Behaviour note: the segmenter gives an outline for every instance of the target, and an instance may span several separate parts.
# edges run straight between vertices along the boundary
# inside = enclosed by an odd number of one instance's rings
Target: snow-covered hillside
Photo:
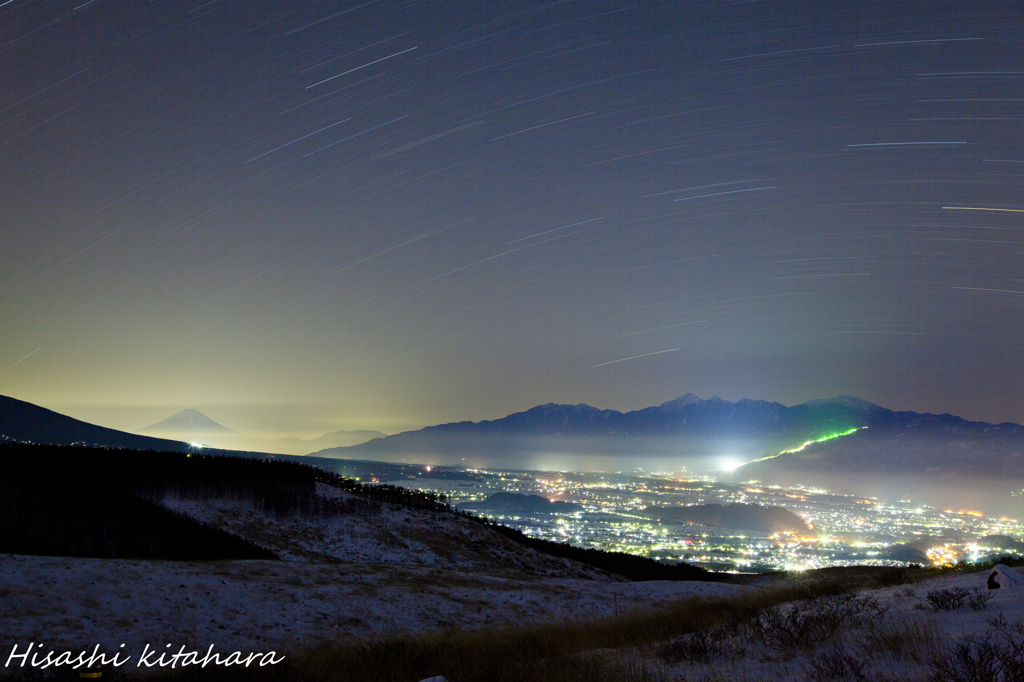
[[[517,572],[549,577],[613,580],[618,579],[588,566],[542,554],[505,538],[479,524],[454,514],[421,510],[362,498],[317,482],[317,494],[332,501],[340,512],[336,515],[316,518],[296,516],[279,518],[255,511],[252,503],[221,499],[202,501],[165,498],[162,502],[165,506],[234,533],[274,551],[285,560],[311,562],[371,562],[435,567],[463,571],[503,574]]]

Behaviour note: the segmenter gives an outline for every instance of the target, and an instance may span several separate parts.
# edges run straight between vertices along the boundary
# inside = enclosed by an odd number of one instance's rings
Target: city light
[[[821,488],[737,484],[709,479],[689,480],[661,479],[616,473],[466,471],[474,480],[393,481],[449,496],[454,504],[483,501],[496,492],[513,492],[573,503],[579,507],[566,512],[504,513],[497,509],[479,512],[493,520],[535,537],[584,547],[628,553],[672,562],[683,561],[716,570],[751,572],[786,569],[801,570],[851,565],[903,566],[913,563],[940,565],[999,556],[1011,550],[981,545],[980,538],[998,535],[1016,537],[1024,536],[1024,524],[1008,518],[988,517],[976,511],[954,512],[914,503],[909,500],[893,501],[833,493]],[[784,508],[801,518],[808,528],[791,532],[768,532],[685,524],[671,521],[658,511],[682,506],[732,503]],[[965,538],[958,544],[947,539],[953,535]]]

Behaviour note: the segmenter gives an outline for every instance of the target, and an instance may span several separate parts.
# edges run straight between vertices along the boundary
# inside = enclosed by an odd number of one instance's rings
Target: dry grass
[[[713,627],[732,627],[734,623],[745,622],[784,602],[803,601],[846,593],[850,588],[832,581],[811,580],[796,584],[785,584],[733,598],[689,599],[655,611],[634,612],[598,621],[473,630],[455,630],[394,636],[351,642],[328,641],[289,656],[286,662],[271,669],[241,671],[222,668],[168,672],[160,678],[170,680],[307,680],[318,682],[369,680],[384,682],[410,682],[441,674],[454,682],[510,682],[528,679],[534,682],[631,682],[670,679],[658,657],[650,655],[653,646]]]
[[[916,664],[922,664],[933,657],[940,650],[941,638],[934,624],[910,618],[901,614],[883,621],[872,621],[867,624],[860,639],[860,650],[866,655],[898,662],[909,661]]]

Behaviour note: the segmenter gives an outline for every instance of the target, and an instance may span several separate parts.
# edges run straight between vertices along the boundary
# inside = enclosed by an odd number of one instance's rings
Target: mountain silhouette
[[[1024,478],[1024,426],[1011,423],[995,424],[969,421],[953,415],[894,411],[848,395],[810,401],[789,407],[776,402],[746,399],[731,402],[715,397],[704,400],[690,393],[656,406],[624,413],[585,405],[545,404],[495,420],[443,424],[372,440],[359,445],[318,451],[317,456],[392,461],[432,461],[440,463],[528,468],[529,462],[544,462],[543,453],[565,453],[616,469],[647,457],[671,458],[686,466],[730,453],[748,464],[737,471],[737,476],[775,481],[774,472],[804,473],[809,472],[887,472],[949,476],[964,475]]]
[[[206,433],[233,433],[233,431],[214,421],[197,410],[193,409],[185,409],[161,421],[139,430],[145,432],[160,432],[167,433],[178,432],[191,434]]]
[[[659,405],[625,413],[597,408],[584,404],[545,404],[495,420],[454,422],[398,434],[355,447],[367,451],[384,451],[406,443],[426,444],[432,438],[455,436],[501,436],[524,437],[551,436],[589,437],[637,437],[690,436],[783,438],[797,445],[804,439],[818,438],[859,427],[884,428],[912,426],[931,431],[1024,433],[1024,427],[1014,424],[995,425],[982,422],[971,422],[948,414],[938,415],[893,411],[851,396],[811,401],[790,407],[774,402],[746,399],[731,402],[715,397],[703,400],[690,393]]]

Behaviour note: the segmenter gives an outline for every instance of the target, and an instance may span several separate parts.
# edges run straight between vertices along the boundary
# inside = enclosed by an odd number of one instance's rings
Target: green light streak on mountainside
[[[764,457],[754,461],[758,462],[765,461],[785,454],[796,453],[802,451],[810,445],[835,439],[852,434],[860,430],[869,428],[866,426],[855,427],[843,432],[839,432],[827,435],[817,439],[807,441],[795,448],[784,450],[776,454]]]
[[[817,439],[808,441],[796,448],[782,451],[780,454],[786,454],[798,452],[815,443],[819,443],[849,435],[859,430],[869,428],[865,426],[863,427],[856,427],[843,432],[831,434]]]

